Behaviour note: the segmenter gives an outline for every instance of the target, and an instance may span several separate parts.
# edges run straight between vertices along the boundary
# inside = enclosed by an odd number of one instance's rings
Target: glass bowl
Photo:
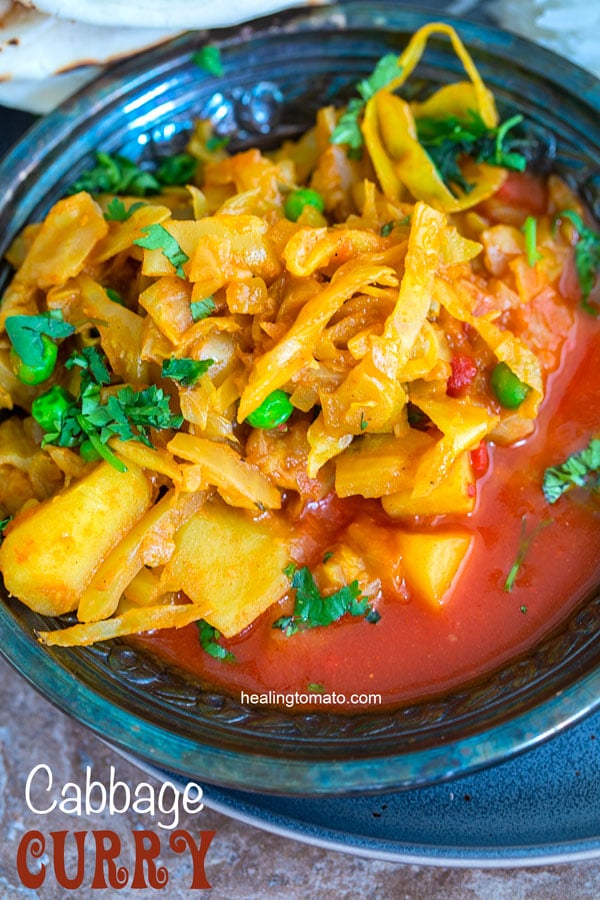
[[[34,629],[48,627],[44,619],[3,594],[0,615],[1,650],[14,667],[53,703],[129,754],[155,766],[200,781],[243,790],[294,795],[345,794],[419,787],[497,763],[542,741],[600,706],[600,592],[595,591],[562,626],[531,653],[450,694],[388,713],[376,712],[348,715],[255,708],[191,679],[119,640],[84,649],[45,648],[35,640]],[[34,126],[0,166],[0,249],[2,253],[25,223],[38,219],[90,162],[95,148],[146,160],[169,144],[182,145],[195,117],[211,118],[219,134],[230,135],[233,149],[251,144],[268,147],[309,127],[316,109],[330,102],[342,103],[384,53],[399,53],[413,32],[432,17],[391,3],[349,4],[281,14],[241,28],[210,33],[221,50],[225,73],[217,78],[201,71],[191,59],[206,35],[192,33],[117,67]],[[478,25],[448,20],[459,30],[504,116],[521,111],[529,123],[538,166],[555,169],[577,185],[596,214],[600,213],[600,84],[592,75],[517,37]],[[455,80],[461,70],[446,41],[432,40],[419,70],[419,88]],[[11,276],[6,265],[0,272],[0,289]]]

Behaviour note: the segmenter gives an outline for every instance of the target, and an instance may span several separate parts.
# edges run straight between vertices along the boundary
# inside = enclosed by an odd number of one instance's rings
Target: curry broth
[[[516,447],[491,447],[489,469],[479,483],[477,508],[467,522],[475,538],[467,563],[438,611],[414,595],[406,602],[384,596],[378,606],[382,619],[374,625],[348,617],[326,628],[312,629],[289,638],[271,626],[290,605],[285,598],[239,636],[223,643],[235,654],[236,662],[217,661],[201,650],[196,625],[136,637],[136,642],[187,671],[219,685],[231,693],[306,692],[314,684],[331,693],[381,692],[383,704],[393,706],[444,692],[481,675],[526,652],[555,628],[600,580],[600,511],[596,500],[574,494],[549,507],[540,489],[544,470],[583,446],[600,422],[600,325],[590,317],[577,313],[575,331],[566,346],[562,366],[551,377],[545,403],[537,421],[535,433]],[[319,560],[349,522],[365,515],[384,527],[400,527],[387,518],[378,503],[353,497],[343,501],[330,494],[322,502],[312,504],[291,524],[304,547],[304,562],[310,566]],[[510,593],[503,588],[519,549],[525,515],[527,535],[534,535]]]

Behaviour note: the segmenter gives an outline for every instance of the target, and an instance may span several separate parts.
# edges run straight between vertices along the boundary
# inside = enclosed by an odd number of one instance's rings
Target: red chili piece
[[[447,394],[454,398],[460,397],[472,382],[477,374],[477,367],[474,361],[470,356],[462,355],[455,355],[451,361],[451,374],[447,382]]]
[[[489,455],[486,441],[481,441],[480,445],[470,453],[472,469],[476,478],[482,477],[486,473],[489,466]]]

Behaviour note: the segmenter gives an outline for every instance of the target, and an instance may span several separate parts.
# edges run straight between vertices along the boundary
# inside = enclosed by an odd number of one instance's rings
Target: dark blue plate
[[[354,798],[293,798],[258,795],[206,787],[205,794],[207,805],[258,827],[324,847],[397,862],[443,866],[499,867],[541,865],[600,857],[600,714],[595,715],[541,746],[513,760],[452,782],[421,789]]]

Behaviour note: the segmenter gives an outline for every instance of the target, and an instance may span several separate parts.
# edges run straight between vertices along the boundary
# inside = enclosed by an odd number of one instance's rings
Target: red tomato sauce
[[[380,693],[383,705],[394,706],[439,694],[478,677],[525,653],[558,626],[600,581],[600,505],[586,493],[573,490],[549,506],[541,490],[545,467],[562,463],[568,455],[582,449],[600,430],[600,326],[592,317],[578,313],[575,329],[565,346],[561,368],[549,377],[546,397],[533,434],[515,447],[490,447],[489,467],[479,482],[476,511],[461,521],[475,536],[468,559],[439,611],[414,596],[407,602],[384,596],[378,607],[381,618],[377,625],[347,615],[333,625],[311,629],[288,637],[271,625],[290,608],[289,598],[279,602],[241,635],[223,643],[235,654],[236,662],[216,661],[200,648],[196,626],[161,632],[135,639],[164,659],[240,697],[240,693],[307,692],[312,684],[329,693],[345,694],[347,708],[351,694]],[[318,561],[337,533],[355,517],[367,514],[378,522],[395,528],[376,502],[355,498],[341,500],[331,496],[307,509],[293,525],[305,551],[306,562]],[[504,588],[524,538],[532,538],[511,591]]]

